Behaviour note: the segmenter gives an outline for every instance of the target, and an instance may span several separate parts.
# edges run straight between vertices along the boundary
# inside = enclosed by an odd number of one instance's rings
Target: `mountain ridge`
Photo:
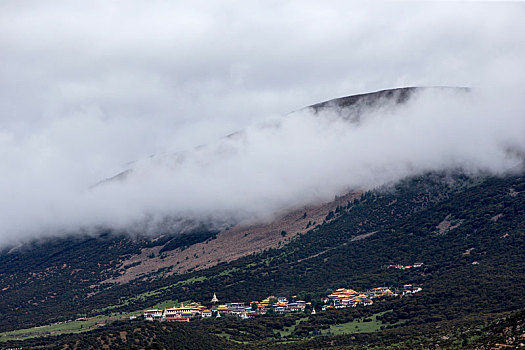
[[[189,300],[207,303],[214,292],[223,301],[258,300],[270,295],[303,298],[319,311],[322,297],[340,287],[361,290],[380,285],[398,288],[406,283],[424,287],[417,297],[396,299],[379,302],[368,308],[342,311],[340,322],[381,315],[385,329],[376,334],[317,338],[336,313],[302,316],[285,337],[299,348],[307,348],[313,344],[325,346],[335,339],[344,347],[367,343],[382,344],[388,339],[421,339],[413,332],[419,327],[457,327],[464,323],[472,325],[525,307],[523,300],[525,281],[524,259],[525,175],[521,166],[496,176],[488,173],[466,173],[461,169],[428,172],[365,191],[353,191],[322,204],[296,208],[273,221],[247,226],[230,224],[219,232],[194,222],[188,223],[194,230],[181,235],[177,229],[152,236],[133,236],[120,231],[103,230],[93,236],[74,236],[45,240],[15,249],[4,249],[0,254],[0,331],[35,326],[82,317],[134,312],[163,303]],[[275,340],[284,319],[262,318],[243,324],[233,320],[199,322],[189,325],[221,337],[227,334],[235,341],[250,341],[254,348],[263,347]],[[423,268],[404,271],[389,266],[412,264],[417,261],[424,263]],[[128,329],[129,323],[122,323],[110,331]]]

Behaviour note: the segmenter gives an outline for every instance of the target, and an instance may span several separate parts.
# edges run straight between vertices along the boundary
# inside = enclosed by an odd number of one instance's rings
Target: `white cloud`
[[[522,147],[525,133],[523,107],[525,42],[524,5],[519,3],[385,3],[362,6],[342,2],[236,3],[139,1],[49,2],[7,2],[0,4],[0,112],[0,244],[40,234],[100,224],[126,225],[149,214],[237,215],[247,217],[322,198],[328,198],[350,186],[368,186],[418,171],[460,165],[473,169],[502,170],[513,163],[502,150],[507,146]],[[474,86],[474,93],[468,98],[424,94],[405,110],[372,116],[358,128],[329,118],[315,118],[301,111],[281,120],[283,114],[325,99],[391,87],[419,85]],[[134,160],[143,160],[145,173],[121,186],[105,186],[89,192],[89,186],[122,170]],[[164,162],[153,166],[145,159],[152,154],[169,154],[185,149],[191,156],[174,171],[168,171]],[[245,128],[241,139],[225,141],[220,137]],[[281,122],[279,128],[260,128],[259,123],[270,120]],[[198,152],[190,151],[202,143],[210,146]]]

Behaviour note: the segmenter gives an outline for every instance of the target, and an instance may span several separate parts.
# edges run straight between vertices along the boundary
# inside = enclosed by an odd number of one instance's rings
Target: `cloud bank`
[[[268,217],[282,209],[326,199],[348,189],[369,187],[419,172],[454,167],[498,173],[516,165],[525,149],[524,61],[525,57],[525,7],[521,4],[445,4],[389,3],[371,7],[335,3],[295,2],[265,6],[253,2],[210,4],[199,2],[172,4],[161,2],[94,2],[88,4],[3,2],[0,14],[0,155],[0,245],[42,236],[101,226],[125,228],[147,219],[153,222],[167,216],[246,219]],[[473,86],[471,94],[424,90],[401,109],[389,106],[369,111],[359,125],[342,121],[334,111],[316,115],[300,107],[339,96],[407,85]],[[134,175],[91,188],[93,184],[131,167]],[[232,137],[222,137],[242,129]]]

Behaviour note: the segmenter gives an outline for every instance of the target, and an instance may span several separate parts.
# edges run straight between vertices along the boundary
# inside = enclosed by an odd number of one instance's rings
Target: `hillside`
[[[100,291],[82,300],[61,298],[61,308],[52,310],[36,305],[3,314],[21,323],[36,324],[39,317],[26,318],[22,312],[46,311],[49,316],[41,318],[41,322],[72,314],[73,309],[78,314],[111,305],[110,311],[139,310],[165,300],[191,300],[207,302],[214,291],[223,300],[254,300],[270,295],[298,295],[314,302],[331,290],[341,287],[350,287],[360,290],[376,285],[400,286],[406,282],[424,286],[418,297],[397,299],[368,308],[347,311],[351,317],[387,311],[388,322],[402,322],[403,326],[384,333],[384,337],[412,337],[422,325],[442,324],[446,327],[458,327],[466,322],[467,326],[481,324],[506,312],[525,307],[523,299],[525,281],[524,258],[525,178],[521,173],[502,177],[482,176],[471,178],[458,173],[436,173],[408,179],[398,184],[368,192],[327,214],[326,222],[293,239],[286,245],[208,268],[144,282],[139,280]],[[290,335],[298,340],[326,324],[321,313],[310,317]],[[410,264],[416,261],[425,262],[423,271],[402,270],[386,268],[391,264]],[[268,341],[268,333],[251,337],[253,341]],[[10,310],[7,303],[13,300],[4,297],[2,310]],[[213,323],[220,334],[226,325]],[[343,337],[341,345],[352,343],[352,339]],[[374,335],[375,342],[386,341],[382,336]],[[5,320],[4,330],[14,323]],[[364,334],[360,339],[370,342],[370,337]]]
[[[291,211],[268,223],[235,226],[219,232],[202,229],[180,235],[176,232],[155,236],[133,237],[123,233],[105,232],[95,236],[81,236],[73,235],[51,240],[39,241],[19,247],[5,249],[0,256],[0,278],[2,282],[0,309],[9,310],[16,315],[23,324],[32,325],[48,321],[50,316],[59,320],[76,315],[78,311],[69,307],[78,307],[85,297],[92,298],[103,291],[113,288],[114,284],[125,284],[131,281],[135,284],[148,283],[154,280],[161,280],[168,276],[184,273],[190,270],[200,270],[271,248],[276,248],[288,242],[296,236],[309,230],[312,223],[322,222],[329,211],[333,210],[360,195],[359,191],[340,197],[331,202],[308,206]],[[12,321],[12,313],[1,313],[0,320],[6,331],[16,326]],[[43,312],[39,318],[34,316],[32,310],[37,308]]]
[[[328,213],[352,200],[363,192],[357,191],[345,194],[325,203],[313,203],[303,207],[291,208],[264,222],[229,222],[225,225],[214,225],[189,219],[175,219],[176,223],[183,220],[184,226],[168,226],[153,235],[128,235],[124,232],[101,229],[98,234],[83,235],[73,232],[66,236],[27,243],[21,246],[4,248],[0,255],[0,280],[3,286],[0,291],[4,303],[1,308],[17,314],[20,319],[27,319],[28,325],[48,321],[44,314],[53,318],[56,310],[60,310],[63,317],[77,312],[61,305],[79,305],[77,300],[83,300],[111,288],[113,284],[125,284],[132,281],[139,284],[172,275],[211,267],[217,264],[231,261],[247,255],[278,247],[322,222]],[[355,113],[348,108],[362,106],[373,107],[389,102],[396,104],[404,102],[417,88],[402,88],[340,98],[308,107],[316,111],[327,109]],[[0,315],[0,325],[9,329],[13,326],[7,313]],[[123,180],[131,174],[129,168],[123,175],[99,184]],[[43,311],[37,318],[32,311],[35,307]]]
[[[308,230],[308,223],[315,223],[323,221],[327,213],[359,196],[362,193],[357,191],[338,197],[332,202],[306,206],[299,209],[289,211],[279,217],[273,219],[266,223],[248,224],[238,224],[221,231],[209,239],[186,246],[174,248],[169,242],[174,242],[176,238],[163,245],[141,249],[141,254],[133,254],[121,262],[122,267],[118,269],[118,275],[102,282],[103,283],[125,283],[137,278],[154,273],[158,276],[165,276],[182,273],[195,269],[199,270],[211,267],[221,262],[228,262],[250,254],[272,248],[276,248]]]
[[[188,331],[198,340],[193,348],[199,348],[201,343],[231,348],[241,344],[258,348],[278,346],[279,341],[292,342],[297,349],[337,345],[344,347],[398,343],[401,348],[418,344],[436,344],[438,337],[442,347],[472,346],[477,338],[498,341],[498,328],[488,328],[493,321],[525,307],[525,248],[525,177],[522,167],[506,174],[466,174],[460,169],[425,173],[367,191],[354,190],[326,202],[290,208],[265,221],[226,222],[219,225],[187,219],[183,230],[168,227],[154,235],[140,235],[101,229],[97,234],[73,234],[7,248],[0,252],[0,332],[23,329],[86,317],[96,319],[112,315],[111,322],[153,306],[185,301],[208,303],[214,293],[223,301],[243,301],[260,300],[269,296],[296,296],[311,303],[312,308],[320,310],[321,299],[340,287],[364,291],[376,286],[386,286],[398,291],[405,283],[420,286],[424,289],[417,297],[399,298],[378,302],[368,307],[279,317],[274,315],[247,320],[229,319],[196,321],[184,326],[171,326],[174,336],[184,340]],[[78,344],[132,346],[121,334],[136,326],[144,332],[145,346],[153,346],[157,338],[161,347],[170,347],[175,340],[166,335],[164,326],[133,322],[113,322],[98,329],[81,329],[79,335],[57,335],[24,341],[12,336],[8,346],[34,346],[41,343],[48,347]],[[340,98],[307,107],[319,113],[328,108],[352,123],[360,123],[360,109],[403,104],[418,91],[415,87]],[[398,269],[391,266],[415,264],[424,263],[419,269]]]

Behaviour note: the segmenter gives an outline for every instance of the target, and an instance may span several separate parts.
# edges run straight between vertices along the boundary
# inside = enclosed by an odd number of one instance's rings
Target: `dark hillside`
[[[214,291],[222,301],[246,301],[264,298],[269,295],[299,296],[316,305],[321,297],[338,287],[350,287],[360,291],[383,284],[394,289],[406,283],[418,284],[424,288],[417,296],[375,303],[372,307],[351,309],[338,316],[322,313],[310,316],[293,330],[289,336],[297,341],[324,329],[337,319],[341,322],[380,313],[384,326],[397,325],[395,329],[369,335],[333,338],[342,346],[371,342],[380,344],[390,337],[408,342],[419,337],[417,329],[448,329],[459,337],[460,343],[470,344],[473,338],[460,332],[463,324],[466,329],[507,312],[525,308],[525,280],[525,177],[521,174],[503,177],[481,176],[473,178],[457,173],[433,173],[407,179],[395,185],[368,192],[328,214],[324,222],[279,249],[272,249],[207,269],[145,282],[136,281],[109,289],[74,303],[66,303],[61,307],[86,312],[113,304],[111,311],[139,310],[165,300],[192,300],[207,303]],[[219,334],[226,332],[239,341],[267,342],[275,333],[272,327],[282,327],[282,321],[275,321],[273,326],[254,323],[230,323],[222,320],[203,326],[203,330]],[[423,268],[404,270],[387,267],[392,264],[410,264],[423,261]],[[4,315],[14,320],[26,320],[21,316],[8,310]],[[60,310],[50,311],[49,317],[60,317]],[[432,342],[435,337],[430,335],[420,342]],[[244,329],[242,334],[235,331],[235,326]]]
[[[392,315],[413,323],[445,320],[480,312],[487,313],[511,310],[524,307],[525,279],[524,222],[525,206],[523,196],[525,181],[522,176],[470,180],[461,176],[445,181],[446,176],[428,175],[406,181],[389,190],[370,192],[357,201],[338,211],[335,219],[302,236],[281,249],[275,249],[207,270],[183,276],[174,276],[171,283],[199,276],[206,278],[191,285],[164,289],[150,299],[138,300],[124,308],[141,308],[158,301],[169,299],[207,301],[214,291],[224,300],[251,300],[272,294],[291,295],[307,291],[312,299],[328,290],[347,285],[357,289],[365,289],[375,285],[388,285],[394,287],[410,282],[420,284],[425,288],[420,297],[398,301]],[[418,261],[426,263],[423,271],[403,271],[385,268],[390,264],[409,264]],[[139,291],[151,290],[170,283],[169,279],[144,285],[136,284],[129,287]],[[440,233],[439,227],[447,218],[459,226]],[[127,291],[116,288],[103,294],[114,297],[126,295]],[[355,236],[375,232],[366,239],[352,240]]]
[[[396,104],[403,103],[407,101],[418,88],[416,87],[406,87],[404,88],[389,89],[375,92],[367,93],[342,97],[330,100],[315,104],[309,107],[313,109],[317,112],[324,109],[337,107],[338,108],[346,108],[358,105],[373,107],[379,103],[392,100]]]
[[[107,327],[86,333],[79,337],[75,334],[58,337],[51,337],[19,342],[11,342],[7,345],[14,348],[20,346],[29,349],[97,349],[169,349],[192,350],[225,349],[231,347],[221,338],[192,328],[190,324],[168,323],[159,326],[158,324],[138,322],[132,323],[118,322]]]
[[[458,87],[406,87],[402,88],[398,88],[342,97],[326,101],[309,106],[308,108],[312,110],[317,114],[327,111],[336,113],[346,121],[354,123],[359,123],[363,113],[387,106],[392,110],[404,104],[421,91],[436,90],[445,90],[465,93],[470,91],[470,88]]]
[[[158,289],[158,293],[144,299],[128,300],[122,310],[140,309],[166,299],[207,301],[214,291],[224,300],[251,300],[272,294],[291,295],[306,291],[313,297],[324,293],[327,289],[348,286],[358,289],[365,289],[375,285],[387,285],[395,287],[408,282],[421,284],[425,287],[417,306],[408,301],[401,303],[395,312],[398,317],[410,317],[414,323],[458,317],[476,311],[495,312],[516,309],[524,306],[522,296],[525,291],[524,245],[525,181],[523,176],[493,177],[471,179],[461,175],[430,174],[416,178],[408,179],[392,188],[366,193],[362,198],[337,209],[332,220],[299,237],[280,249],[273,249],[205,270],[144,283],[135,280],[128,285],[104,291],[85,302],[101,303],[113,300],[125,300],[139,293]],[[385,268],[391,264],[410,264],[418,261],[425,262],[423,271],[403,271]],[[193,278],[191,285],[180,283]],[[355,239],[369,233],[367,238]],[[443,228],[449,220],[448,229]]]

